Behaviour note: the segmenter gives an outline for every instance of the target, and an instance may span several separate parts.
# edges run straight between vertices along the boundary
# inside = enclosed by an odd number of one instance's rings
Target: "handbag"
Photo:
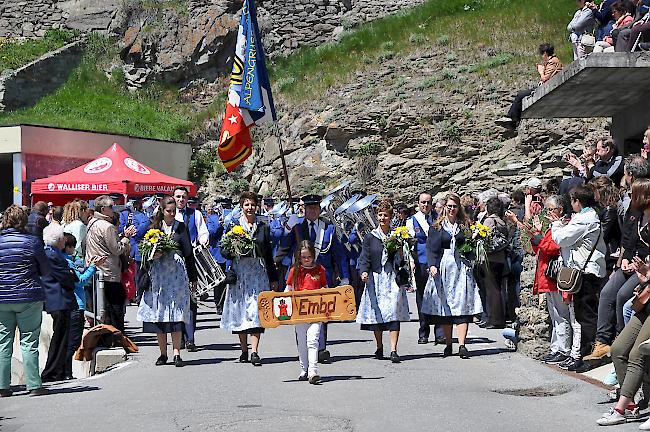
[[[549,261],[544,273],[547,278],[557,281],[559,272],[562,267],[562,261],[560,257],[555,257]]]
[[[563,266],[561,267],[557,277],[557,286],[559,291],[571,294],[574,294],[580,291],[584,272],[592,256],[596,249],[602,235],[602,231],[599,226],[599,235],[590,253],[581,269],[575,269]]]
[[[632,308],[637,314],[643,311],[650,300],[650,288],[647,283],[643,283],[638,286],[635,295],[633,299]]]
[[[580,43],[584,46],[591,47],[595,47],[596,40],[595,36],[592,34],[584,34],[581,36]]]

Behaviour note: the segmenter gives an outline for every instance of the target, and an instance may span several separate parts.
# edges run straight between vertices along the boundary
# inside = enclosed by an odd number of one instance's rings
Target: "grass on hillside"
[[[35,60],[39,57],[48,52],[60,48],[68,43],[72,42],[77,36],[76,32],[55,29],[51,29],[46,32],[43,38],[39,39],[19,41],[7,38],[0,38],[0,72],[6,69],[17,69]]]
[[[280,92],[296,100],[308,100],[322,93],[330,87],[346,81],[360,68],[375,67],[383,60],[394,57],[398,53],[406,53],[419,46],[436,45],[450,49],[455,46],[475,47],[477,52],[488,47],[497,51],[496,59],[469,66],[469,72],[484,72],[490,68],[512,62],[535,62],[537,58],[537,47],[542,42],[549,41],[557,46],[560,57],[568,61],[571,57],[570,45],[566,41],[565,27],[572,14],[574,5],[569,2],[550,2],[546,0],[431,0],[422,5],[365,25],[343,36],[339,42],[324,45],[317,48],[304,48],[283,59],[276,61],[272,68],[271,78]]]
[[[0,124],[35,124],[67,128],[116,133],[135,136],[177,141],[186,141],[188,132],[195,126],[195,121],[202,120],[206,114],[200,113],[195,120],[189,106],[178,103],[178,90],[160,85],[152,85],[132,94],[128,92],[118,69],[114,69],[114,77],[110,81],[103,71],[104,63],[116,56],[115,45],[110,39],[93,34],[87,41],[86,50],[80,66],[73,71],[66,83],[55,92],[43,98],[33,107],[8,113],[0,114]]]
[[[321,96],[330,87],[353,79],[355,71],[366,68],[376,68],[383,61],[432,45],[447,49],[450,62],[455,59],[456,48],[469,48],[476,51],[476,63],[445,69],[440,76],[432,76],[422,83],[423,88],[431,87],[441,79],[451,79],[464,72],[493,79],[495,70],[503,70],[504,76],[512,75],[512,69],[498,67],[510,63],[527,63],[533,78],[537,46],[544,41],[550,41],[558,47],[561,58],[570,59],[570,47],[566,40],[565,27],[572,14],[572,4],[568,2],[550,2],[546,0],[430,0],[424,4],[349,31],[339,42],[315,48],[303,48],[286,58],[277,60],[271,67],[271,79],[277,92],[296,101],[310,100]],[[152,85],[133,93],[128,92],[119,76],[109,80],[103,70],[118,55],[112,41],[99,36],[93,36],[88,39],[87,50],[82,63],[59,90],[42,99],[33,107],[0,115],[0,125],[23,123],[90,130],[185,142],[189,132],[201,128],[204,122],[222,110],[226,99],[216,97],[211,105],[199,112],[181,99],[178,90],[160,85]],[[165,5],[182,5],[182,0],[168,0]],[[488,47],[496,54],[490,57],[481,55]],[[138,0],[146,7],[152,0]]]

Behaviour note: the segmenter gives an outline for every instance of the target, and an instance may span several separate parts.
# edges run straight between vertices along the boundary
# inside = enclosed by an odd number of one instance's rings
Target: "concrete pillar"
[[[625,141],[643,134],[643,133],[650,124],[650,110],[645,109],[639,104],[633,104],[620,111],[612,117],[611,135],[620,152],[623,154],[629,153],[631,151],[638,151],[638,149],[625,148]]]
[[[13,204],[23,205],[23,171],[22,154],[20,153],[14,153],[12,156],[12,166],[13,188]]]

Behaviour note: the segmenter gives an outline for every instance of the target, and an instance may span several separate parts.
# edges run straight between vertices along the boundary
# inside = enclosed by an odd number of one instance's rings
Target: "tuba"
[[[322,212],[334,225],[336,230],[336,234],[339,240],[350,233],[345,230],[343,222],[337,216],[337,210],[346,202],[351,198],[349,191],[350,181],[345,181],[334,189],[322,200],[321,205]]]
[[[196,301],[203,295],[212,291],[226,279],[226,276],[219,264],[215,261],[208,248],[202,245],[199,245],[193,248],[193,252],[198,276],[196,293],[192,293],[192,295]]]
[[[362,240],[368,234],[377,227],[377,221],[374,213],[372,204],[377,200],[377,194],[367,196],[355,202],[347,208],[344,212],[353,222],[358,234]]]

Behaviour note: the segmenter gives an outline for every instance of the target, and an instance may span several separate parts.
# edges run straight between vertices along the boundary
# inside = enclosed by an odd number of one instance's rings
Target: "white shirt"
[[[202,213],[194,208],[195,222],[198,234],[197,239],[199,244],[207,244],[209,241],[209,233],[205,222]],[[178,208],[175,216],[176,220],[180,222],[184,222],[183,214],[181,212]],[[196,245],[195,241],[192,245]]]

